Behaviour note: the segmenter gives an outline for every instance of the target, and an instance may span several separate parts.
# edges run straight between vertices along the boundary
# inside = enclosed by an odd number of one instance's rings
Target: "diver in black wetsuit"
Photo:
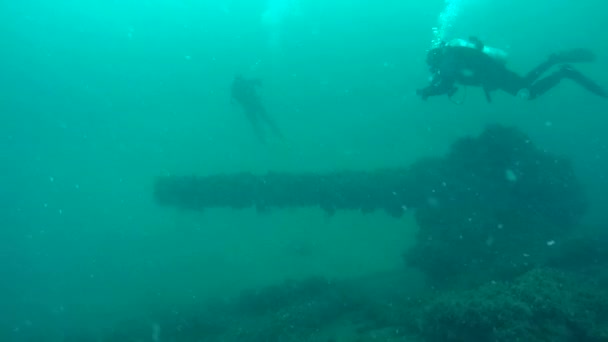
[[[558,84],[561,80],[567,78],[576,82],[590,92],[608,99],[608,93],[600,86],[572,67],[567,63],[591,62],[595,60],[595,55],[591,51],[584,49],[575,49],[553,54],[544,62],[539,65],[525,76],[521,76],[506,68],[504,58],[493,53],[498,50],[487,47],[475,37],[468,40],[456,40],[450,43],[444,43],[440,46],[429,51],[427,58],[427,63],[432,74],[431,84],[424,88],[417,90],[417,95],[424,100],[431,96],[446,95],[451,98],[459,89],[455,85],[474,86],[481,87],[485,93],[487,101],[491,103],[491,91],[501,90],[524,99],[536,99]],[[561,68],[542,79],[538,79],[552,67],[561,64]]]
[[[231,86],[231,100],[240,104],[253,127],[256,135],[261,143],[266,143],[266,137],[263,126],[261,125],[266,124],[279,138],[283,139],[283,136],[274,121],[267,113],[257,93],[257,88],[261,86],[261,80],[257,79],[246,79],[241,75],[236,75]]]

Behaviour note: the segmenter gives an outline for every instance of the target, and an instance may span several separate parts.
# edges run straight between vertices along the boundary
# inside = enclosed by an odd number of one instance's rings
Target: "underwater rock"
[[[608,296],[603,288],[588,278],[550,269],[535,269],[511,282],[492,282],[482,286],[477,289],[443,293],[425,306],[419,319],[419,331],[424,340],[430,342],[471,341],[486,342],[531,341],[579,342],[592,341],[604,341],[608,339]]]
[[[478,137],[458,140],[444,159],[415,164],[410,171],[425,189],[421,192],[433,200],[419,207],[415,215],[420,228],[415,246],[404,254],[407,263],[422,270],[428,277],[432,285],[438,287],[474,286],[493,280],[510,279],[538,265],[543,265],[552,253],[553,244],[566,238],[582,217],[587,207],[585,195],[568,160],[548,153],[534,146],[527,136],[515,129],[498,126],[490,126]]]
[[[248,291],[233,299],[187,309],[168,308],[165,314],[125,322],[103,336],[113,340],[130,341],[148,341],[153,327],[158,327],[162,340],[191,342],[204,341],[214,342],[303,341],[415,341],[437,342],[463,341],[494,342],[519,341],[594,342],[608,340],[608,292],[592,278],[548,268],[539,268],[528,272],[512,281],[490,282],[476,288],[459,291],[434,291],[426,297],[400,297],[398,288],[391,290],[393,297],[379,298],[370,291],[370,279],[333,282],[321,277],[314,277]],[[381,283],[371,287],[386,288]],[[383,283],[385,278],[377,278],[377,282]]]

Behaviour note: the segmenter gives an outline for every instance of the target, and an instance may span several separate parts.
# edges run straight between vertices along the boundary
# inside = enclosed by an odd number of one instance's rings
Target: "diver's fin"
[[[599,96],[604,98],[608,98],[608,92],[604,89],[598,84],[581,73],[568,65],[564,65],[560,71],[565,76],[576,82],[584,88],[589,91]]]
[[[593,62],[596,60],[596,56],[594,52],[588,49],[582,48],[574,48],[557,53],[552,55],[552,59],[557,63],[576,63]]]

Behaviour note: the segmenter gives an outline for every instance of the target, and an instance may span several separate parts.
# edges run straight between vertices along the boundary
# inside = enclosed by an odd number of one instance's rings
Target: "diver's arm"
[[[417,95],[421,97],[425,101],[428,97],[434,96],[445,95],[451,96],[458,90],[454,84],[455,82],[445,78],[443,78],[435,82],[432,82],[429,86],[417,90]]]

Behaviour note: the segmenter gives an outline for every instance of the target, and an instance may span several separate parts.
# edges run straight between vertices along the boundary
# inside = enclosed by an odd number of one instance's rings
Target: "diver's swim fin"
[[[553,54],[551,57],[555,63],[578,63],[593,62],[596,60],[596,56],[594,52],[588,49],[582,48],[575,48],[573,49],[565,50],[561,52]]]
[[[605,90],[598,84],[570,66],[565,64],[560,71],[564,76],[576,82],[584,88],[593,93],[599,96],[604,98],[608,98],[608,92]]]

